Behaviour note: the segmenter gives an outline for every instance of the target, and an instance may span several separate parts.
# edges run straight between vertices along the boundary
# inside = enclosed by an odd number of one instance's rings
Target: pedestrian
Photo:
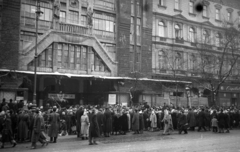
[[[188,133],[187,130],[188,125],[187,120],[186,114],[185,116],[183,109],[179,115],[178,125],[179,127],[179,134],[183,133],[182,132],[183,130],[185,135],[186,134]]]
[[[132,123],[132,129],[134,132],[134,134],[139,134],[139,114],[137,109],[135,109],[133,114]]]
[[[102,108],[100,108],[98,113],[97,114],[97,119],[99,126],[100,136],[102,136],[104,132],[104,120],[105,122],[104,118],[105,119]]]
[[[13,137],[13,134],[12,129],[10,116],[9,115],[7,110],[6,112],[6,114],[3,110],[0,115],[0,132],[2,135],[2,143],[1,148],[4,148],[6,142],[10,141],[10,142],[12,145],[12,147],[15,147],[17,144]]]
[[[218,115],[218,124],[219,128],[218,132],[220,133],[224,133],[225,121],[225,116],[223,112],[223,109],[221,109],[219,114]]]
[[[90,120],[90,124],[89,133],[90,134],[89,141],[89,145],[97,145],[96,138],[98,138],[100,135],[99,130],[99,126],[97,120],[97,116],[98,110],[95,108],[93,108],[92,111],[92,115]]]
[[[41,132],[41,119],[39,113],[39,109],[35,109],[35,114],[33,118],[33,127],[32,136],[31,140],[32,144],[31,148],[34,149],[36,149],[36,143],[39,141]]]
[[[49,129],[49,133],[48,134],[50,138],[50,142],[56,143],[57,141],[58,133],[59,131],[60,117],[58,113],[56,113],[57,108],[55,105],[53,108],[53,112],[50,114],[49,119],[49,121],[48,119],[50,125]]]
[[[196,121],[195,113],[194,113],[193,109],[190,108],[189,111],[187,118],[188,118],[188,123],[191,131],[195,131]]]
[[[170,135],[169,128],[171,125],[172,127],[172,119],[171,115],[170,115],[168,110],[166,108],[164,111],[164,117],[162,121],[164,122],[164,128],[163,135],[167,135],[165,134]]]
[[[90,126],[89,120],[86,109],[85,108],[83,115],[81,117],[81,134],[82,140],[88,139],[88,134],[89,124]]]
[[[26,108],[24,111],[23,109],[20,113],[18,120],[18,140],[21,142],[23,142],[27,140],[28,136],[29,129],[30,123],[30,118],[28,114]]]
[[[199,113],[198,115],[199,127],[198,125],[199,129],[198,127],[198,133],[203,127],[204,131],[207,131],[205,127],[206,117],[203,107],[202,109]]]
[[[153,109],[150,116],[151,127],[151,131],[154,131],[156,129],[157,125],[157,119],[156,114],[154,110],[155,109]]]
[[[81,134],[81,116],[83,115],[84,111],[83,112],[83,107],[79,107],[79,108],[76,113],[77,125],[77,137],[79,138]]]
[[[211,124],[212,127],[212,131],[217,133],[218,131],[218,121],[216,117],[217,116],[213,116],[212,120],[211,121],[212,126]]]
[[[110,133],[112,130],[112,116],[110,111],[109,108],[106,108],[104,114],[105,119],[104,120],[105,122],[104,123],[105,129],[104,127],[105,130],[104,131],[105,137],[110,137]]]

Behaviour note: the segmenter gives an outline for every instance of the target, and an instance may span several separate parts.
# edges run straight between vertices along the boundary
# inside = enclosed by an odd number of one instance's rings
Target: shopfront
[[[226,107],[231,106],[239,106],[240,104],[239,93],[240,95],[240,83],[239,85],[229,84],[224,84],[220,87],[218,99],[219,99],[219,105],[221,106],[225,106],[223,107],[228,106]]]

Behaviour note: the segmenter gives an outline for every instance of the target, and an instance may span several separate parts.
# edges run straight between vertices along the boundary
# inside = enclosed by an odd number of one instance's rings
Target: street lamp
[[[37,49],[38,33],[38,24],[39,16],[44,13],[40,10],[40,4],[39,0],[37,0],[36,10],[35,14],[36,12],[36,34],[35,32],[36,37],[35,48],[34,63],[34,87],[33,100],[33,104],[36,104],[36,93],[37,77],[37,73],[36,75],[37,67]]]
[[[187,97],[188,106],[191,108],[190,95],[190,87],[188,86],[186,86],[185,91],[186,89]]]

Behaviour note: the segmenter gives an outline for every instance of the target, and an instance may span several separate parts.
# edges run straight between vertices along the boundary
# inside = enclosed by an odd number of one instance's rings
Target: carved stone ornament
[[[79,8],[79,1],[77,0],[70,0],[69,5],[71,6],[69,7],[75,8]]]

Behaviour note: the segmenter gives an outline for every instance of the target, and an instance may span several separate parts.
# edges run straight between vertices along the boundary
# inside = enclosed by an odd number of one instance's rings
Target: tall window
[[[141,16],[141,7],[138,1],[137,3],[136,9],[137,13],[137,16]]]
[[[174,8],[178,10],[180,9],[180,5],[179,0],[175,0],[175,7]]]
[[[190,28],[189,31],[189,38],[190,42],[195,42],[195,32],[193,28]]]
[[[159,0],[159,4],[160,6],[164,6],[164,2],[163,1],[165,0]]]
[[[232,14],[233,13],[229,12],[227,14],[227,20],[230,22],[232,18]]]
[[[42,20],[48,21],[52,21],[52,9],[50,4],[49,3],[41,2],[40,3],[40,7],[42,8],[40,8],[43,13],[44,14],[40,15],[39,19]]]
[[[177,38],[181,38],[181,31],[180,26],[176,24],[175,27],[175,37]]]
[[[131,23],[130,36],[130,43],[133,44],[135,39],[134,38],[134,19],[135,18],[131,17]]]
[[[183,52],[176,51],[175,54],[175,66],[177,70],[183,70],[184,65],[183,60]]]
[[[209,43],[210,41],[209,37],[210,38],[209,32],[206,30],[204,30],[203,33],[203,43]]]
[[[134,3],[133,0],[131,2],[131,15],[134,15],[135,13]]]
[[[69,11],[69,21],[70,23],[79,24],[79,13],[75,11]]]
[[[164,37],[165,36],[164,23],[163,22],[159,22],[158,25],[159,35],[160,37]]]
[[[165,52],[161,50],[160,52],[159,50],[158,57],[159,68],[160,70],[163,69],[167,69],[167,64],[166,60],[167,62],[166,57],[166,53]]]
[[[206,17],[207,17],[207,6],[205,4],[203,7],[203,16]]]
[[[215,19],[217,20],[220,20],[220,10],[218,9],[216,9],[216,15],[215,13],[216,17]]]
[[[137,23],[136,32],[137,40],[137,44],[141,44],[141,19],[139,18],[137,18]]]
[[[193,13],[193,8],[194,10],[193,6],[193,2],[190,1],[189,4],[189,13]]]
[[[218,33],[217,32],[215,42],[217,47],[220,47],[221,37],[222,36]]]
[[[66,12],[64,11],[60,11],[60,22],[66,22]]]
[[[130,71],[134,71],[134,60],[135,62],[134,57],[134,46],[132,45],[130,45],[130,54],[129,58],[130,62],[129,60],[130,64],[129,62],[130,67]]]

